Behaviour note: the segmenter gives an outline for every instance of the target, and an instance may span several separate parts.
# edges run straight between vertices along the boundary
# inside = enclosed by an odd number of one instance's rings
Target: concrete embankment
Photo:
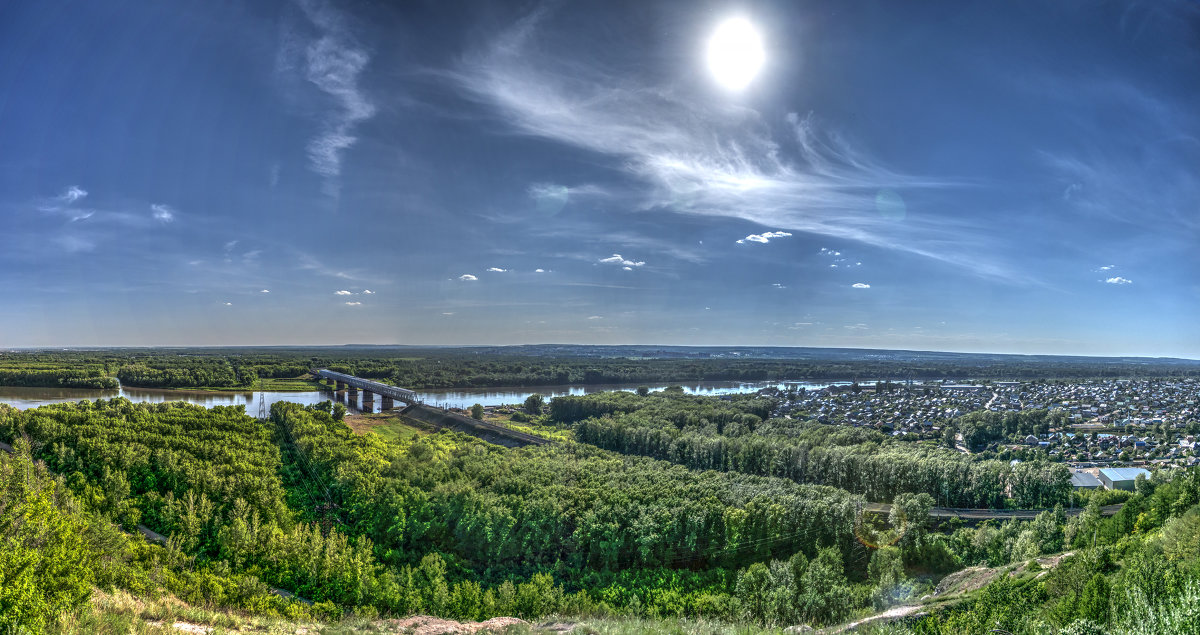
[[[422,404],[415,404],[407,407],[399,413],[403,417],[441,429],[448,429],[472,435],[488,442],[507,447],[521,447],[529,445],[543,445],[550,442],[546,439],[477,420],[455,413]]]

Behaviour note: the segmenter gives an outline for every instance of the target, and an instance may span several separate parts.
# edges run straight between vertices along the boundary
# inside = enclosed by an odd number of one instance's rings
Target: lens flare
[[[906,204],[903,198],[897,192],[887,189],[879,190],[875,199],[876,210],[882,217],[895,220],[901,220],[905,218],[907,210]]]

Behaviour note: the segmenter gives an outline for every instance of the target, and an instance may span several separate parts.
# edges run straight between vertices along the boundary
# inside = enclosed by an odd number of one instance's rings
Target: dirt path
[[[823,633],[841,633],[855,630],[863,626],[877,622],[883,622],[906,617],[912,616],[919,613],[923,610],[923,606],[919,605],[901,605],[889,609],[880,613],[826,630],[820,631]]]

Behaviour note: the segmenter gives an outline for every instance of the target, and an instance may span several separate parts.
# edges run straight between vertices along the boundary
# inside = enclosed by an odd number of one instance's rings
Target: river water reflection
[[[19,409],[34,408],[45,404],[123,397],[136,402],[185,401],[207,407],[244,405],[251,414],[257,413],[259,391],[231,392],[211,392],[147,389],[124,387],[114,390],[13,387],[0,386],[0,403],[7,403]],[[582,386],[577,385],[553,386],[485,388],[465,388],[417,392],[422,402],[450,407],[467,408],[476,403],[486,406],[521,403],[531,394],[542,394],[548,399],[555,396],[580,395],[613,390],[635,391],[639,384],[599,384]],[[831,384],[798,382],[773,382],[696,382],[680,384],[687,393],[705,395],[751,393],[766,387],[818,389]],[[277,401],[288,401],[308,405],[331,399],[331,392],[315,391],[285,392],[266,391],[262,393],[267,407]],[[669,384],[648,384],[651,390],[661,390]]]

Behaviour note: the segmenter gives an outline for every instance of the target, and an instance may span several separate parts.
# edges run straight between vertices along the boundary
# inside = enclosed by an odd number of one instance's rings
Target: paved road
[[[930,513],[933,518],[960,518],[974,520],[999,519],[1006,519],[1013,518],[1031,520],[1048,509],[994,509],[933,507]],[[884,514],[890,514],[891,505],[882,503],[867,503],[864,507],[865,512]],[[1115,504],[1101,507],[1101,515],[1106,516],[1115,515],[1121,508],[1123,504]],[[1081,507],[1064,510],[1067,516],[1075,516],[1080,514],[1084,511]]]

